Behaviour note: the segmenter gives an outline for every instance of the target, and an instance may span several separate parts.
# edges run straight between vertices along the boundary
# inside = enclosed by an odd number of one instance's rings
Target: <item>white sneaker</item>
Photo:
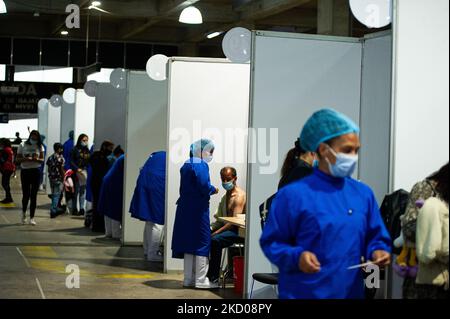
[[[22,225],[25,225],[27,221],[27,219],[26,214],[23,214],[22,217]]]
[[[34,218],[30,220],[30,225],[35,226],[36,226],[36,222],[35,222]]]
[[[205,282],[199,283],[198,282],[195,284],[195,288],[200,289],[216,289],[220,288],[220,287],[218,283],[209,281],[209,279],[208,278]]]

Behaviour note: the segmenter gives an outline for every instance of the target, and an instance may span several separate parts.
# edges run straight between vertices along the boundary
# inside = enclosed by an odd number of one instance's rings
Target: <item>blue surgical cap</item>
[[[347,116],[332,109],[322,109],[311,116],[304,126],[300,136],[301,145],[306,151],[315,152],[319,149],[320,144],[340,136],[352,133],[358,134],[360,131],[359,127],[349,118]]]
[[[212,141],[208,139],[202,139],[192,144],[190,149],[191,153],[191,157],[200,157],[203,151],[210,151],[214,150],[215,147],[213,141]]]

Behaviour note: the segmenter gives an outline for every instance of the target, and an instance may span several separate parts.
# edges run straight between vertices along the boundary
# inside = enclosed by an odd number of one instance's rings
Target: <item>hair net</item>
[[[191,153],[191,157],[196,157],[201,158],[201,155],[203,151],[210,151],[214,150],[215,147],[213,141],[212,141],[208,139],[202,139],[192,144],[190,149]]]
[[[311,116],[304,126],[300,136],[301,146],[307,151],[316,152],[320,145],[322,143],[343,135],[354,133],[358,134],[360,131],[359,127],[349,118],[347,116],[332,109],[322,109]]]

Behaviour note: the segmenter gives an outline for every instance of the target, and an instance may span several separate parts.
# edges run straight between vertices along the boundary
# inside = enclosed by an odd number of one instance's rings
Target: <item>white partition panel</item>
[[[415,183],[425,178],[448,162],[449,156],[449,0],[441,0],[425,1],[421,0],[394,0],[394,22],[393,26],[394,46],[394,63],[393,104],[391,138],[391,151],[390,192],[401,188],[410,191]],[[402,285],[403,279],[394,274],[389,293],[389,297],[395,299],[402,299]],[[420,21],[421,28],[417,28],[417,21]]]
[[[393,189],[403,188],[409,191],[415,182],[423,179],[448,162],[449,158],[449,0],[441,0],[425,1],[421,0],[396,0],[394,31],[394,77],[394,99],[395,107],[393,135],[393,152],[392,183]],[[417,28],[417,21],[420,21],[421,28]]]
[[[48,108],[50,107],[49,103],[44,109],[39,109],[38,112],[38,130],[40,134],[42,134],[47,135],[48,127],[48,112],[49,114]],[[28,137],[28,133],[26,137],[27,139]],[[22,138],[24,137],[23,135]]]
[[[167,81],[163,82],[152,81],[145,72],[137,72],[133,71],[129,73],[128,84],[127,109],[126,124],[126,145],[127,151],[125,163],[124,192],[124,200],[123,235],[122,237],[124,245],[142,244],[143,240],[144,223],[132,218],[129,212],[130,205],[138,177],[140,169],[144,165],[150,154],[156,151],[166,150],[167,140]]]
[[[94,139],[95,149],[99,150],[103,141],[108,140],[112,141],[116,146],[120,144],[124,150],[125,148],[125,133],[126,111],[126,103],[127,89],[117,89],[108,83],[99,83],[98,85],[96,97],[95,118],[95,135]]]
[[[385,196],[389,191],[390,134],[392,71],[392,36],[390,32],[368,37],[364,40],[363,54],[361,112],[361,125],[362,131],[360,136],[362,146],[360,155],[359,176],[362,181],[369,185],[373,190],[380,205]]]
[[[61,111],[61,128],[60,135],[61,143],[64,143],[69,137],[69,132],[73,130],[74,130],[75,124],[75,104],[68,104],[64,102]]]
[[[47,146],[46,161],[48,157],[53,154],[53,144],[61,142],[60,136],[61,130],[61,107],[56,108],[49,104],[48,109],[48,122],[46,138],[44,142]],[[51,193],[50,182],[47,176],[47,167],[45,164],[44,169],[44,182],[46,186],[46,191],[49,195]]]
[[[95,98],[87,96],[82,89],[78,89],[76,94],[75,115],[74,142],[76,143],[78,138],[80,134],[84,134],[88,135],[89,139],[89,147],[91,147],[93,140],[94,135],[95,115]]]
[[[299,137],[301,128],[312,113],[324,107],[332,107],[346,114],[358,123],[360,116],[360,97],[362,45],[358,39],[314,36],[267,32],[255,32],[253,38],[252,95],[250,123],[252,127],[261,129],[276,128],[279,135],[270,134],[276,139],[275,147],[270,149],[271,161],[270,166],[259,159],[254,163],[249,164],[248,192],[249,196],[247,224],[245,291],[250,294],[253,273],[265,273],[273,271],[273,267],[263,253],[259,244],[261,233],[259,206],[269,197],[276,192],[281,170],[272,167],[280,168],[289,149],[293,148],[295,140]],[[277,297],[272,287],[256,283],[253,297]],[[263,146],[258,132],[257,139],[250,138],[249,150]]]
[[[189,59],[181,58],[169,60],[169,148],[167,180],[165,271],[183,270],[183,260],[173,259],[171,247],[176,207],[176,202],[179,197],[180,175],[179,171],[183,164],[189,157],[189,151],[191,143],[202,138],[209,138],[215,141],[216,150],[214,155],[215,159],[210,165],[211,178],[213,185],[220,188],[220,170],[225,166],[234,166],[238,172],[238,184],[245,189],[246,183],[247,155],[246,157],[249,99],[249,88],[250,66],[245,64],[233,64],[221,59]],[[225,191],[221,190],[220,194],[211,198],[211,213],[212,215]]]

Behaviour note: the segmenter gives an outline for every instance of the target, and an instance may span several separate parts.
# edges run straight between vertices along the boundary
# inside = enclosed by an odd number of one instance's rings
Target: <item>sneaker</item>
[[[195,286],[196,289],[218,289],[220,287],[218,283],[219,282],[212,282],[208,279],[204,281],[206,282],[200,283],[196,283]]]
[[[77,216],[84,216],[85,214],[85,210],[83,209],[81,209],[78,214],[80,214]]]
[[[22,214],[22,225],[25,225],[27,221],[27,219],[26,214]]]
[[[30,221],[30,225],[35,226],[36,226],[36,223],[33,217]]]

